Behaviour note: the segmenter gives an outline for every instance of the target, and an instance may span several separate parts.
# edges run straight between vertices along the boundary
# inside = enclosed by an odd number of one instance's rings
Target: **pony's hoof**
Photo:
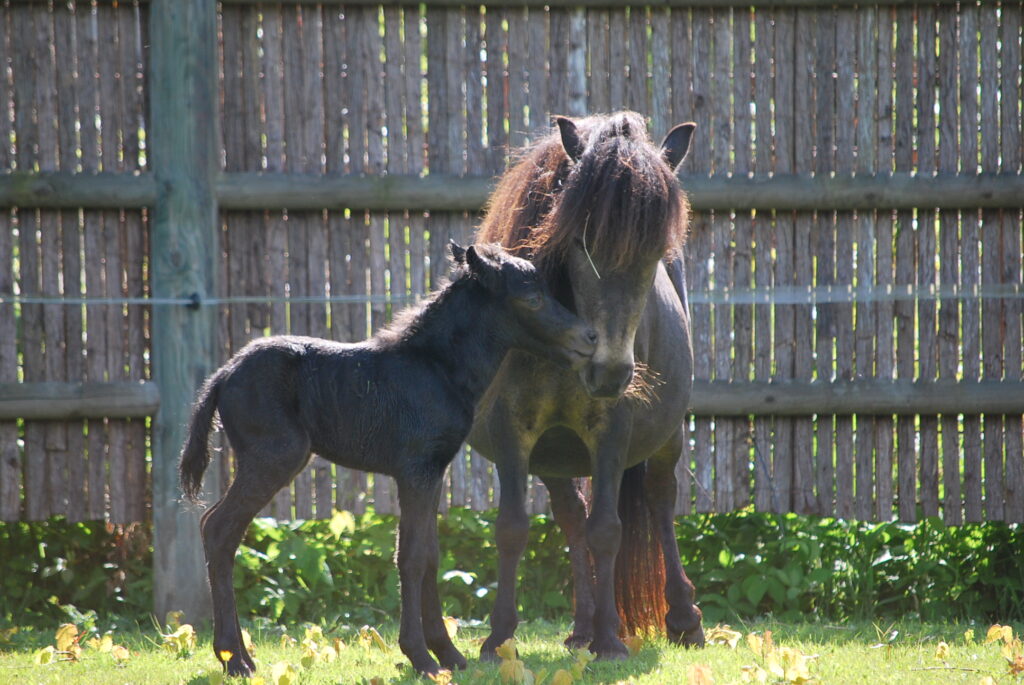
[[[437,654],[440,663],[443,668],[453,671],[466,669],[468,665],[467,659],[453,646],[448,649],[444,650],[441,654]]]
[[[480,655],[480,659],[482,662],[497,663],[502,659],[497,655],[496,650],[505,641],[499,641],[492,636],[487,638],[481,647]]]
[[[682,632],[670,630],[667,637],[671,643],[682,646],[686,648],[703,648],[705,645],[705,636],[701,626],[699,625],[694,629]]]
[[[616,638],[599,642],[597,639],[590,644],[590,651],[595,654],[598,661],[618,661],[627,659],[629,655],[628,649],[622,641]]]
[[[577,649],[581,649],[586,647],[594,640],[592,635],[583,634],[574,632],[564,640],[564,644],[569,650]]]
[[[430,657],[412,662],[413,668],[418,674],[430,677],[437,676],[441,670],[441,667]]]
[[[252,666],[241,659],[234,656],[225,664],[226,671],[229,676],[236,677],[242,677],[249,678],[255,674],[255,666]]]

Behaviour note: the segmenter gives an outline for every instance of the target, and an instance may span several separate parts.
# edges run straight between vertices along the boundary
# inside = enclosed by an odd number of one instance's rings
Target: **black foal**
[[[254,340],[205,381],[196,401],[179,468],[183,493],[194,502],[199,494],[203,473],[210,460],[206,442],[216,410],[237,458],[236,475],[224,497],[202,516],[201,530],[214,604],[214,653],[231,652],[225,666],[230,675],[250,675],[256,668],[242,643],[232,582],[233,559],[247,526],[257,513],[306,466],[312,452],[346,467],[390,475],[397,481],[401,512],[397,553],[402,605],[399,645],[418,672],[433,674],[440,670],[429,649],[446,669],[465,668],[466,660],[450,641],[443,623],[436,579],[438,564],[437,513],[443,473],[469,432],[478,400],[489,386],[510,347],[531,351],[569,367],[580,367],[594,352],[597,334],[548,295],[534,266],[493,246],[460,247],[452,243],[453,269],[450,282],[421,306],[401,313],[395,323],[360,344],[342,344],[320,339],[283,336]]]

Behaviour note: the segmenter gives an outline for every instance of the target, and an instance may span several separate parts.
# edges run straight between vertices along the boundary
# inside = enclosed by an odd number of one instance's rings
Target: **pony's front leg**
[[[594,563],[595,586],[594,638],[589,649],[601,659],[623,659],[628,657],[628,649],[618,636],[620,621],[615,600],[615,561],[620,547],[622,526],[618,513],[618,498],[624,467],[623,461],[629,441],[631,421],[612,419],[597,442],[592,464],[593,488],[591,511],[586,523],[586,537]]]
[[[514,635],[518,622],[516,603],[516,569],[528,543],[529,521],[525,506],[528,459],[529,452],[523,446],[519,437],[511,427],[507,425],[492,433],[492,444],[496,446],[497,453],[495,461],[498,471],[500,486],[499,511],[496,523],[496,542],[499,555],[498,584],[495,602],[490,619],[491,632],[481,647],[481,661],[497,661],[496,648]]]
[[[397,559],[400,580],[401,610],[399,646],[419,674],[436,675],[441,669],[429,653],[425,638],[422,613],[423,599],[422,591],[428,563],[430,537],[429,520],[437,516],[437,499],[435,491],[440,485],[440,480],[433,487],[423,488],[399,480],[398,485],[401,514],[399,525]]]
[[[563,642],[571,649],[587,647],[593,639],[594,599],[594,574],[586,539],[586,510],[585,501],[579,488],[573,480],[562,478],[541,478],[549,492],[552,511],[555,521],[566,535],[573,577],[574,599],[574,620],[573,631]]]
[[[665,620],[667,635],[671,642],[689,647],[703,647],[705,642],[701,621],[703,616],[695,603],[695,587],[687,576],[681,563],[674,525],[676,490],[675,466],[682,448],[682,436],[678,434],[649,460],[644,478],[647,505],[652,517],[655,531],[662,549],[665,566],[665,597],[669,608]]]

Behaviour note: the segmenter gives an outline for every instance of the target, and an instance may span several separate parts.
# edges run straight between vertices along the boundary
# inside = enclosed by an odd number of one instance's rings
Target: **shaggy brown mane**
[[[673,172],[647,134],[643,118],[636,113],[624,112],[611,115],[598,115],[574,121],[586,148],[578,161],[573,163],[564,151],[558,129],[522,152],[520,160],[504,174],[493,194],[477,238],[478,242],[495,242],[534,261],[545,271],[563,262],[571,245],[586,234],[586,246],[601,269],[618,270],[656,253],[671,257],[682,247],[687,230],[689,206]]]

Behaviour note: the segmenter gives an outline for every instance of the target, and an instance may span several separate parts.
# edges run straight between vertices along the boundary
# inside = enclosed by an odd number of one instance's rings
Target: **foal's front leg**
[[[514,635],[518,622],[516,603],[516,572],[518,564],[526,548],[529,530],[529,521],[525,506],[527,472],[529,450],[522,442],[521,438],[505,415],[496,430],[492,431],[492,443],[498,451],[494,460],[498,470],[500,485],[499,511],[496,523],[496,542],[499,554],[498,585],[495,601],[490,620],[491,632],[481,647],[481,661],[497,661],[496,648]]]
[[[573,480],[564,478],[541,478],[549,492],[552,511],[555,521],[566,535],[573,577],[574,599],[574,620],[573,631],[563,642],[571,649],[586,647],[593,640],[594,600],[594,573],[588,549],[585,530],[586,524],[586,505],[581,491]]]
[[[401,612],[399,643],[401,649],[418,673],[436,675],[440,670],[439,664],[429,655],[424,632],[422,608],[424,600],[423,589],[430,556],[430,519],[436,522],[437,510],[437,492],[440,487],[440,479],[427,489],[402,481],[398,482],[399,500],[401,515],[399,526],[397,560],[400,580]]]
[[[427,565],[423,579],[422,596],[422,621],[427,646],[437,657],[442,667],[451,670],[461,670],[467,668],[467,661],[453,644],[444,623],[438,589],[437,580],[439,555],[436,512],[441,488],[437,488],[434,498],[434,515],[429,517],[429,531]]]

